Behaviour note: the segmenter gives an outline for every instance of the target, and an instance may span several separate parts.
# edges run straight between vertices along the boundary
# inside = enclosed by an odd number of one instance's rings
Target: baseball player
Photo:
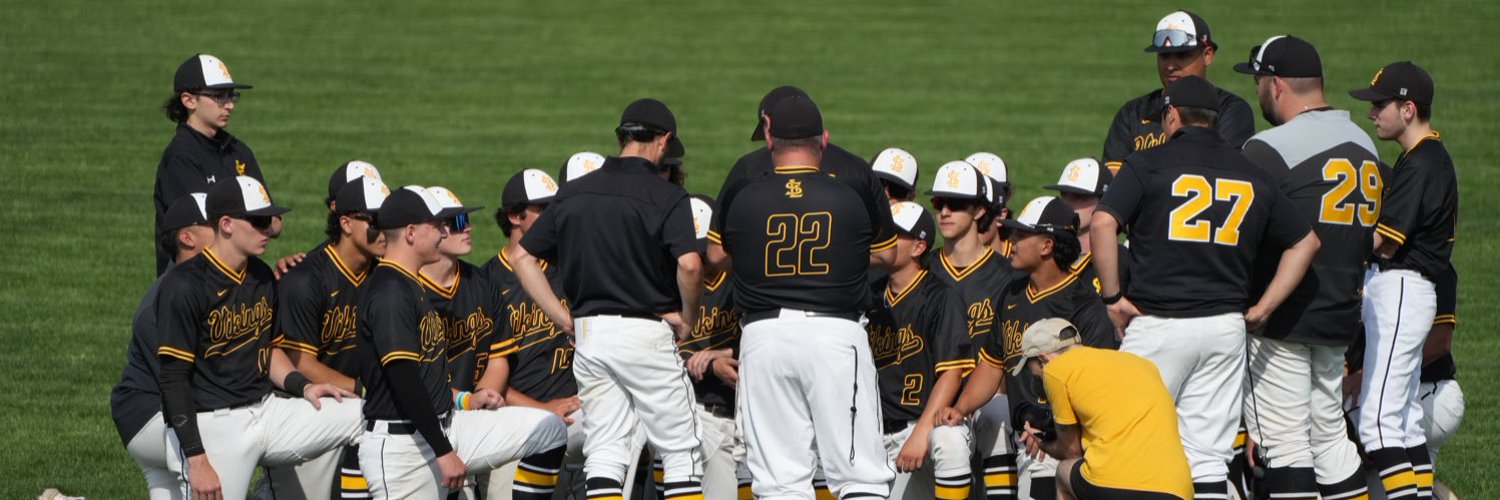
[[[314,383],[327,383],[359,395],[360,358],[355,327],[361,286],[378,257],[384,254],[385,244],[375,227],[374,217],[389,191],[383,183],[370,177],[360,177],[345,183],[328,204],[339,207],[331,212],[326,230],[329,239],[283,276],[278,285],[277,328],[273,343],[283,351],[294,367]],[[364,478],[359,472],[357,448],[351,446],[340,453],[333,453],[291,468],[269,468],[261,486],[271,498],[302,494],[333,488],[349,499],[368,497]]]
[[[666,497],[670,499],[701,496],[702,458],[699,441],[693,433],[693,394],[673,341],[673,329],[679,339],[687,336],[697,321],[703,262],[694,245],[690,200],[685,190],[655,177],[662,158],[683,156],[674,114],[661,101],[641,98],[627,106],[615,131],[622,152],[594,172],[564,185],[512,254],[510,261],[526,292],[554,322],[577,336],[573,367],[582,405],[588,490],[590,498],[619,498],[629,464],[639,456],[631,454],[631,437],[639,425],[665,464]],[[538,263],[539,256],[559,266],[566,305],[559,300]]]
[[[932,245],[937,230],[931,216],[918,204],[903,201],[890,207],[898,235],[894,265],[888,278],[876,283],[875,291],[883,297],[869,315],[866,330],[879,379],[885,448],[898,471],[892,490],[892,498],[968,499],[971,491],[971,436],[969,427],[938,425],[938,411],[948,407],[956,396],[965,374],[974,368],[962,305],[953,287],[931,276],[923,266],[925,254]]]
[[[678,342],[678,350],[692,379],[695,396],[697,421],[696,428],[705,459],[703,490],[705,499],[750,498],[750,476],[745,464],[745,448],[742,435],[735,418],[736,393],[735,388],[738,378],[738,361],[735,353],[739,350],[741,312],[734,307],[732,298],[733,280],[728,270],[721,270],[705,278],[699,318],[689,339]],[[707,255],[709,242],[708,233],[715,209],[715,200],[703,195],[693,195],[691,202],[696,240],[700,253]]]
[[[1235,65],[1235,70],[1255,75],[1262,113],[1275,127],[1253,136],[1243,147],[1245,157],[1262,168],[1311,223],[1321,245],[1306,275],[1285,304],[1271,315],[1262,330],[1252,331],[1247,345],[1249,369],[1245,384],[1244,420],[1264,459],[1264,484],[1276,498],[1341,498],[1361,495],[1366,489],[1357,448],[1349,438],[1342,418],[1341,395],[1344,353],[1358,329],[1362,276],[1380,206],[1383,174],[1372,139],[1349,119],[1349,112],[1330,108],[1323,95],[1321,62],[1314,46],[1294,36],[1277,36],[1258,46],[1251,61]],[[1252,300],[1272,277],[1279,263],[1275,252],[1258,257],[1252,289]]]
[[[1208,24],[1196,14],[1186,11],[1175,11],[1162,18],[1158,23],[1151,43],[1144,51],[1157,54],[1157,69],[1162,87],[1125,103],[1116,114],[1105,140],[1102,158],[1106,167],[1116,174],[1129,154],[1158,146],[1168,140],[1169,136],[1161,119],[1149,116],[1161,106],[1164,89],[1180,78],[1192,76],[1206,79],[1208,67],[1212,64],[1218,46],[1211,36]],[[1243,99],[1223,89],[1215,88],[1219,116],[1214,128],[1224,139],[1225,143],[1237,148],[1254,133],[1254,120],[1251,108]]]
[[[1129,353],[1081,345],[1079,330],[1061,318],[1048,318],[1033,324],[1025,331],[1019,347],[1020,361],[1010,370],[1013,376],[1024,370],[1044,381],[1045,397],[1051,409],[1050,425],[1037,426],[1030,420],[1025,422],[1021,435],[1028,453],[1042,452],[1059,461],[1055,480],[1063,497],[1083,500],[1106,499],[1149,499],[1158,500],[1204,498],[1204,494],[1193,492],[1182,442],[1173,421],[1172,400],[1153,363]]]
[[[1079,158],[1066,164],[1056,183],[1043,187],[1058,193],[1057,197],[1078,216],[1077,235],[1087,235],[1090,229],[1094,211],[1105,192],[1112,177],[1108,169],[1100,165],[1098,161],[1092,158]],[[1085,236],[1079,238],[1081,253],[1077,260],[1069,266],[1069,271],[1073,274],[1077,274],[1082,283],[1092,286],[1097,294],[1100,287],[1098,276],[1092,264],[1091,239]],[[1118,254],[1122,256],[1129,250],[1124,244],[1116,245]],[[1128,281],[1126,269],[1122,267],[1119,271],[1123,281]],[[1128,259],[1120,258],[1120,262],[1125,263]]]
[[[179,497],[182,490],[178,477],[167,469],[166,429],[161,410],[161,392],[157,383],[160,363],[155,354],[160,344],[155,311],[162,278],[158,278],[144,294],[133,318],[131,326],[131,339],[127,347],[127,360],[119,381],[111,391],[110,400],[111,414],[122,442],[145,476],[149,497],[153,500],[165,500]],[[206,193],[192,193],[172,204],[162,220],[169,236],[160,242],[171,249],[174,264],[193,257],[214,240],[214,231],[208,222],[204,203],[206,199]]]
[[[200,254],[175,266],[163,279],[158,292],[156,312],[160,344],[156,352],[161,362],[159,377],[164,418],[171,429],[167,432],[168,468],[181,477],[184,498],[244,498],[256,465],[285,466],[316,458],[358,438],[360,402],[350,392],[328,384],[314,384],[293,368],[283,353],[273,347],[271,331],[276,304],[275,285],[270,268],[255,256],[263,253],[270,234],[271,218],[288,210],[273,204],[263,185],[249,176],[238,176],[215,185],[206,195],[204,207],[216,237]],[[272,384],[301,399],[270,398]],[[316,498],[328,494],[327,487],[307,493]]]
[[[1432,473],[1421,427],[1422,407],[1417,401],[1420,378],[1421,355],[1427,328],[1435,318],[1436,293],[1433,281],[1453,267],[1450,259],[1456,237],[1459,197],[1456,174],[1451,158],[1430,122],[1434,89],[1432,77],[1424,70],[1409,60],[1387,65],[1375,74],[1369,87],[1349,92],[1353,97],[1373,103],[1369,115],[1380,139],[1398,141],[1403,151],[1395,165],[1382,200],[1374,239],[1375,263],[1366,274],[1362,313],[1366,334],[1364,381],[1360,399],[1360,438],[1383,479],[1389,497],[1415,486],[1420,497],[1431,495]]]
[[[165,213],[171,203],[192,192],[206,192],[217,180],[229,180],[236,176],[249,176],[264,184],[264,179],[254,155],[248,146],[225,130],[240,95],[238,90],[253,88],[249,84],[233,81],[225,63],[212,55],[196,54],[183,62],[176,70],[173,82],[173,94],[165,100],[162,109],[166,117],[177,124],[175,135],[165,148],[157,169],[153,195],[156,215],[153,241],[159,241],[168,230],[163,225]],[[165,271],[173,253],[157,248],[157,275]],[[273,218],[272,235],[280,232],[279,218]]]
[[[1121,349],[1154,360],[1177,405],[1182,439],[1193,473],[1197,498],[1228,498],[1227,468],[1241,415],[1241,387],[1244,377],[1246,332],[1260,327],[1300,280],[1319,244],[1306,219],[1263,171],[1246,160],[1213,129],[1219,103],[1218,91],[1204,79],[1189,75],[1171,84],[1164,93],[1161,117],[1169,140],[1165,145],[1131,155],[1095,211],[1091,234],[1095,265],[1112,322],[1124,334]],[[1251,265],[1257,253],[1281,250],[1282,258],[1277,273],[1257,302],[1250,304]],[[1118,228],[1125,228],[1131,243],[1129,288],[1120,287],[1115,241]]]
[[[944,246],[931,255],[927,267],[936,278],[954,287],[966,311],[967,331],[973,345],[982,345],[993,328],[995,317],[992,293],[1012,279],[1013,271],[1005,257],[981,241],[981,230],[991,225],[995,216],[986,196],[986,176],[969,162],[955,161],[943,165],[937,171],[929,194],[938,220],[938,230],[944,238]],[[977,448],[975,456],[981,463],[985,498],[1016,498],[1015,456],[1008,437],[1009,407],[1002,386],[991,402],[972,419]]]
[[[978,349],[978,366],[951,411],[945,412],[945,424],[959,425],[962,418],[989,402],[999,387],[1005,387],[1013,428],[1020,429],[1022,422],[1031,422],[1038,428],[1048,419],[1044,411],[1047,407],[1040,379],[1025,370],[1003,378],[1003,372],[1021,364],[1021,335],[1032,325],[1046,318],[1063,318],[1078,326],[1083,345],[1112,349],[1119,347],[1113,329],[1096,290],[1069,267],[1079,259],[1076,213],[1058,198],[1048,196],[1034,199],[1025,206],[1017,218],[1004,220],[1013,243],[1010,261],[1018,275],[994,293],[998,326]],[[1054,479],[1058,461],[1033,452],[1017,454],[1019,498],[1052,499],[1057,497]]]
[[[871,302],[871,289],[865,280],[870,261],[890,262],[890,254],[896,240],[884,195],[822,172],[819,167],[828,140],[819,109],[809,98],[796,94],[773,103],[766,113],[767,144],[775,166],[773,172],[729,182],[715,218],[719,234],[710,233],[710,261],[731,265],[735,275],[734,306],[744,314],[737,390],[739,416],[745,436],[753,492],[757,498],[813,498],[814,462],[820,464],[831,491],[840,498],[883,498],[889,494],[889,483],[894,477],[881,442],[878,384],[868,340],[859,322]]]
[[[914,201],[916,194],[916,186],[920,177],[917,161],[911,154],[899,148],[888,148],[883,150],[870,162],[872,171],[882,185],[889,200],[893,205],[903,201]]]
[[[472,227],[469,214],[484,207],[465,207],[457,196],[446,188],[434,186],[426,189],[444,211],[458,211],[446,222],[451,234],[439,244],[440,259],[421,268],[418,276],[432,304],[444,321],[448,375],[451,386],[461,394],[470,393],[482,399],[504,404],[503,394],[496,389],[509,375],[506,364],[489,363],[494,344],[501,341],[495,338],[503,296],[480,268],[460,259],[472,252]],[[476,487],[487,498],[547,499],[551,497],[556,486],[566,444],[565,442],[553,448],[522,457],[516,470],[496,478],[492,473],[480,473]],[[544,441],[551,438],[555,429],[565,425],[559,417],[545,410],[532,407],[507,405],[494,410],[493,423],[513,436],[533,441]],[[519,441],[513,441],[514,445],[536,449]],[[503,487],[514,478],[513,488]]]
[[[993,153],[977,152],[964,159],[985,175],[986,185],[986,197],[990,204],[989,211],[994,214],[990,225],[981,227],[980,235],[981,241],[1004,257],[1009,258],[1011,241],[1003,233],[1000,221],[1012,217],[1006,205],[1012,194],[1012,187],[1008,179],[1008,173],[1005,161]]]
[[[359,305],[357,325],[368,397],[364,410],[366,431],[359,446],[360,464],[374,498],[439,498],[464,486],[466,476],[489,472],[506,462],[546,454],[559,455],[566,438],[564,424],[539,410],[525,414],[487,410],[503,404],[493,393],[460,391],[451,386],[447,360],[449,322],[433,303],[418,269],[444,259],[439,246],[449,233],[453,217],[464,212],[462,208],[447,207],[421,186],[406,186],[393,192],[381,205],[377,225],[385,234],[388,250],[367,280]],[[531,432],[501,432],[509,427],[534,428]]]

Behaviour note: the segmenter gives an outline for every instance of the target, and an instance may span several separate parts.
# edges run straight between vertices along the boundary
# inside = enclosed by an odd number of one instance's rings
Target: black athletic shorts
[[[1082,473],[1081,468],[1085,461],[1080,459],[1072,466],[1071,483],[1073,492],[1078,500],[1179,500],[1178,496],[1162,492],[1113,488],[1100,486],[1089,483]]]

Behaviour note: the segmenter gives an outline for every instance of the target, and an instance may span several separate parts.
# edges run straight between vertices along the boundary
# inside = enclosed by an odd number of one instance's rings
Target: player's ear
[[[1205,46],[1203,57],[1205,66],[1211,65],[1213,61],[1216,50],[1213,46]]]
[[[825,129],[822,134],[820,145],[820,149],[826,149],[829,142],[829,130]]]
[[[339,215],[339,225],[342,233],[351,235],[354,234],[354,230],[352,226],[353,218],[347,215]]]
[[[913,246],[911,253],[911,257],[915,259],[920,257],[925,254],[928,248],[927,244],[925,240],[917,240]]]
[[[192,92],[184,91],[179,93],[178,97],[181,104],[190,111],[196,110],[197,102],[196,97]]]
[[[229,235],[233,235],[233,218],[226,215],[227,216],[220,216],[217,220],[216,228],[218,233]]]

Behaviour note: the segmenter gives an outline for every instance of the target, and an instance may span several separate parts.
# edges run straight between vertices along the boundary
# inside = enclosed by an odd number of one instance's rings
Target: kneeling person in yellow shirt
[[[1179,434],[1175,407],[1153,362],[1132,353],[1083,346],[1077,328],[1064,319],[1052,318],[1033,323],[1023,334],[1021,352],[1024,361],[1013,368],[1013,374],[1027,368],[1042,379],[1053,418],[1035,414],[1026,416],[1021,439],[1031,457],[1044,452],[1060,461],[1056,477],[1060,492],[1081,500],[1098,499],[1193,499],[1192,478]]]

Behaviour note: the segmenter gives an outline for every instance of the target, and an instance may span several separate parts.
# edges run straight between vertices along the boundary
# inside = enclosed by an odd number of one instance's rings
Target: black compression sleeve
[[[434,451],[435,456],[442,456],[453,450],[451,444],[443,433],[439,422],[427,395],[420,382],[421,376],[414,360],[393,360],[384,365],[384,370],[398,408],[412,423]]]
[[[205,452],[203,447],[196,420],[196,406],[190,381],[193,364],[180,359],[164,355],[161,359],[161,370],[159,374],[159,382],[162,393],[162,401],[165,420],[175,431],[182,451],[185,456],[196,456]]]

